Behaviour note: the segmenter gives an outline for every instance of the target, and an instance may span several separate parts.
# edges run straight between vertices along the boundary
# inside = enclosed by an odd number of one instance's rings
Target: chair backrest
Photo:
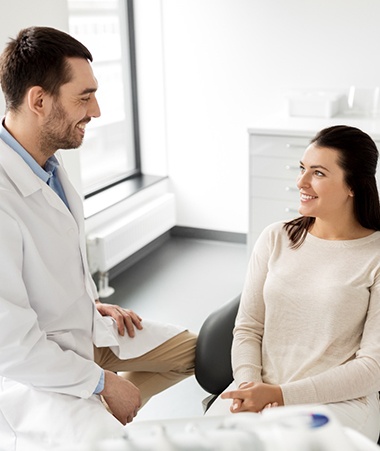
[[[232,333],[240,301],[240,294],[239,296],[225,304],[217,310],[211,313],[204,322],[199,332],[196,349],[195,364],[195,377],[202,388],[209,393],[217,395],[221,393],[233,381],[231,362],[231,349],[233,336]]]

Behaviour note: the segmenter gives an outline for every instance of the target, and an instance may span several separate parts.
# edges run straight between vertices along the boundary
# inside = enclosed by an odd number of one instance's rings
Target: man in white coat
[[[88,269],[85,248],[84,224],[81,200],[70,183],[55,153],[59,149],[77,148],[82,144],[87,123],[101,114],[96,98],[97,82],[91,67],[92,56],[86,47],[65,33],[48,27],[33,27],[20,31],[16,39],[10,40],[0,58],[0,81],[6,102],[6,113],[0,125],[0,450],[43,450],[57,445],[84,442],[100,436],[114,437],[124,434],[123,425],[133,420],[139,408],[154,394],[193,374],[196,336],[183,328],[144,322],[132,311],[99,302],[95,286]]]

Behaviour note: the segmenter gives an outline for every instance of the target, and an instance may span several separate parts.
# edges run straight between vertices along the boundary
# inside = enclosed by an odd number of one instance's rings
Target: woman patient
[[[210,407],[209,414],[223,414],[226,409],[232,412],[259,412],[268,407],[302,404],[326,404],[343,425],[358,430],[376,442],[380,428],[379,392],[380,388],[380,208],[375,176],[378,156],[376,145],[368,135],[356,128],[345,126],[334,126],[323,130],[317,134],[302,156],[297,184],[300,194],[299,212],[302,216],[286,223],[276,223],[266,228],[256,242],[250,262],[235,326],[232,350],[232,363],[235,383]]]

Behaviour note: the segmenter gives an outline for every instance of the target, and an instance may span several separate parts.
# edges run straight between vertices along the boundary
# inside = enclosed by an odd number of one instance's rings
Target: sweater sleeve
[[[263,292],[264,285],[268,269],[267,261],[269,252],[267,233],[263,232],[256,243],[250,259],[247,272],[235,325],[232,349],[232,363],[234,378],[238,386],[244,382],[261,382],[262,362],[261,352],[262,339],[264,331],[265,311]]]

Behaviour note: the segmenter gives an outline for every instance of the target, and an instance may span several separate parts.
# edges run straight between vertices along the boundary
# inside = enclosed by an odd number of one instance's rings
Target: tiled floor
[[[178,324],[182,324],[194,332],[198,332],[203,322],[211,312],[234,297],[241,292],[247,265],[247,245],[217,241],[172,237],[163,245],[113,280],[111,284],[116,291],[106,302],[115,303],[132,309],[143,317]],[[203,414],[201,401],[208,395],[198,384],[193,376],[156,396],[140,411],[135,421],[198,416]]]

